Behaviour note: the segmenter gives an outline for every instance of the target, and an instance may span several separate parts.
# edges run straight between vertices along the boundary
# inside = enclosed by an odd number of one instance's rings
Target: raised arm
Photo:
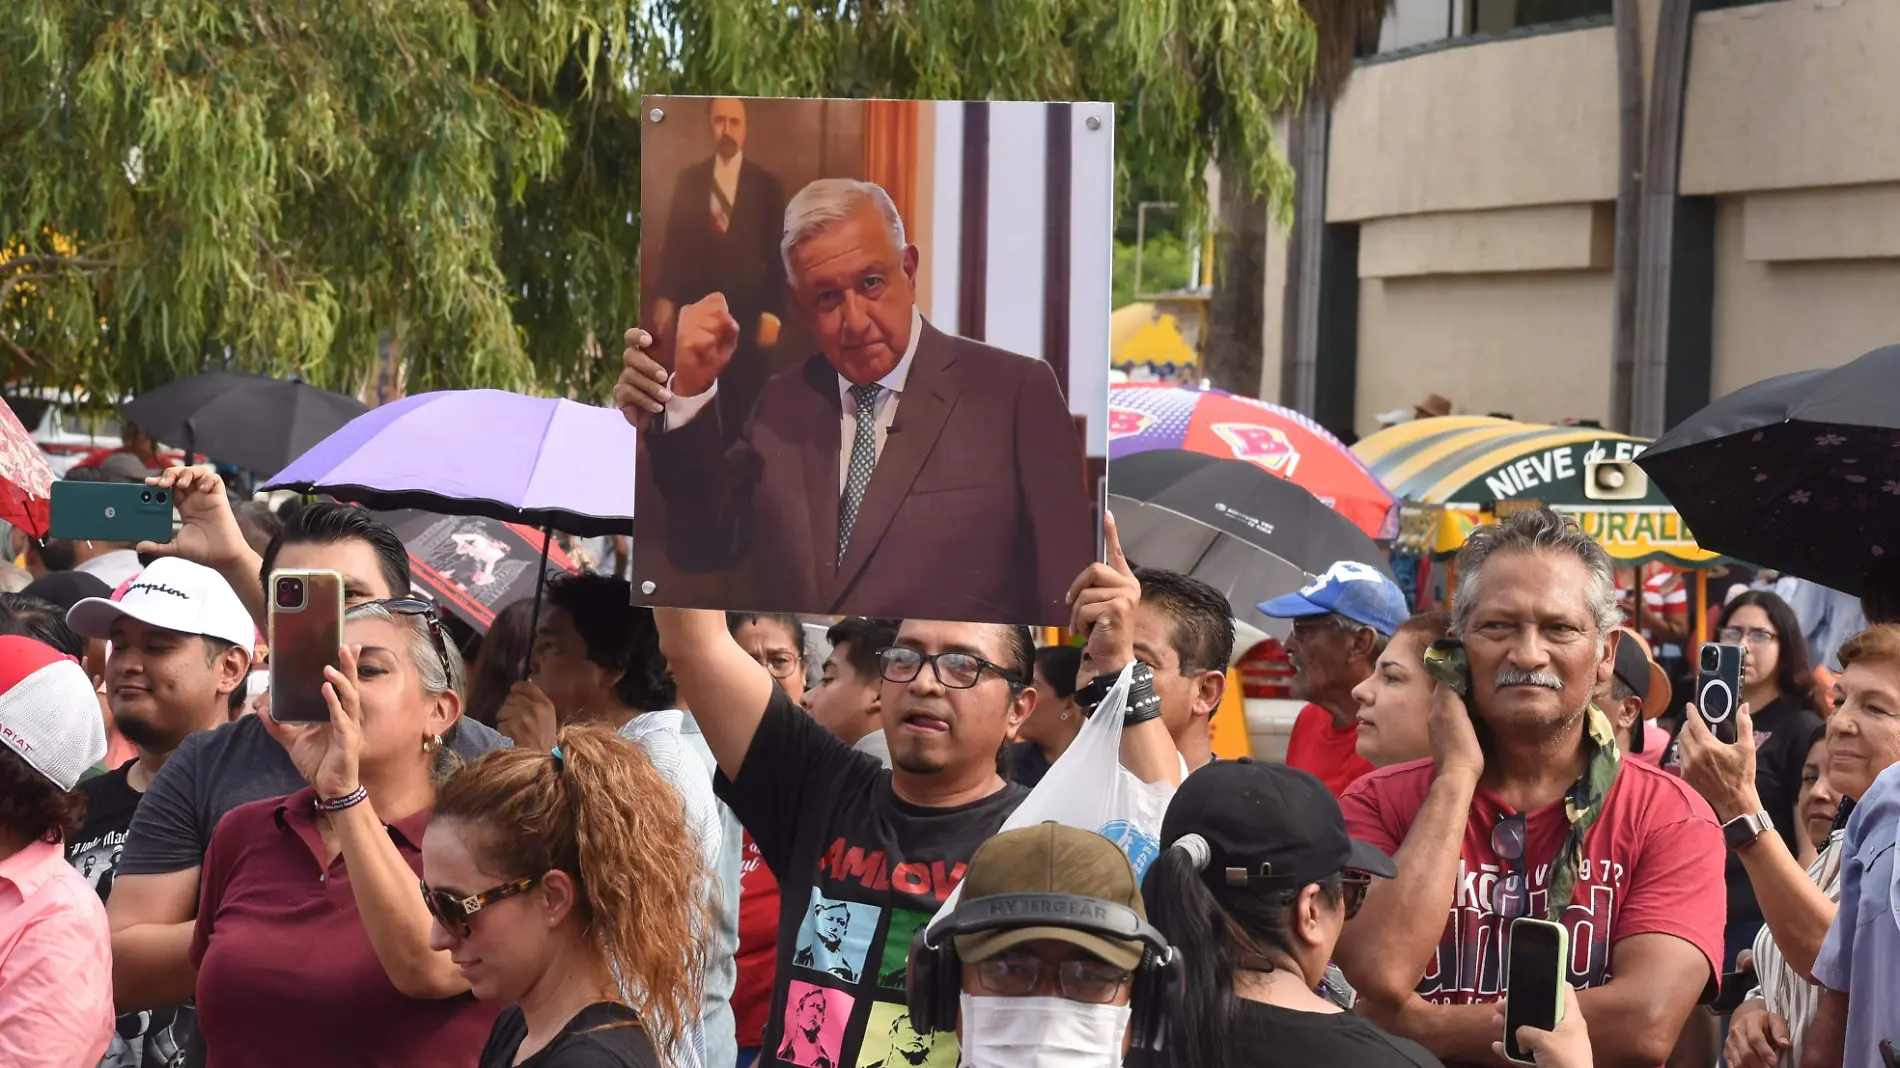
[[[1393,880],[1374,880],[1360,913],[1345,929],[1335,951],[1335,961],[1362,996],[1368,1018],[1382,1024],[1406,1007],[1438,944],[1455,892],[1469,811],[1485,760],[1463,700],[1441,684],[1435,684],[1428,724],[1435,761],[1434,777],[1422,806],[1394,857],[1399,874]],[[1344,804],[1350,826],[1363,795],[1348,794]]]
[[[395,989],[411,998],[441,999],[467,992],[469,987],[447,952],[431,949],[429,942],[433,921],[419,892],[416,874],[376,809],[377,798],[372,796],[326,816],[348,869],[354,900],[371,945]],[[326,667],[323,693],[331,716],[327,724],[284,724],[268,719],[264,721],[321,799],[349,798],[363,785],[358,773],[363,743],[362,712],[356,688],[359,647],[344,646],[339,655],[341,669]]]
[[[1090,564],[1075,580],[1066,595],[1072,607],[1071,630],[1088,636],[1076,684],[1086,686],[1104,671],[1117,671],[1134,660],[1133,614],[1140,598],[1140,586],[1123,554],[1112,515],[1104,515],[1107,563]],[[1122,766],[1145,783],[1180,785],[1182,759],[1164,721],[1158,716],[1123,727],[1119,754]]]
[[[1837,905],[1816,885],[1792,854],[1779,833],[1764,832],[1736,852],[1745,867],[1763,915],[1785,960],[1803,979],[1812,982],[1812,967],[1837,912]],[[1683,777],[1710,803],[1720,824],[1764,809],[1755,785],[1757,752],[1749,709],[1745,704],[1737,712],[1738,740],[1731,746],[1714,737],[1691,706],[1682,728],[1680,746]],[[1772,813],[1772,819],[1792,818],[1786,813]]]
[[[736,780],[749,752],[776,682],[731,637],[723,614],[717,611],[659,608],[654,610],[662,652],[675,678],[683,705],[690,708],[725,777]]]

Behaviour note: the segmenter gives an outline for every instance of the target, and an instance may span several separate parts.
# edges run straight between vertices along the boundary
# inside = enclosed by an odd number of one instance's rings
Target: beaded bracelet
[[[329,813],[340,811],[354,806],[367,799],[367,788],[360,783],[353,791],[341,797],[329,800],[317,799],[314,803],[315,809],[320,812]]]

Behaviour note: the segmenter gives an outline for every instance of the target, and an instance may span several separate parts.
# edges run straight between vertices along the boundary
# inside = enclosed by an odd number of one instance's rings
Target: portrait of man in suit
[[[764,351],[778,342],[785,291],[780,251],[785,199],[779,178],[744,155],[749,121],[743,100],[717,97],[711,101],[708,132],[711,155],[681,170],[666,221],[652,315],[656,335],[670,336],[680,308],[714,293],[722,294],[739,330],[733,358],[721,380],[720,422],[736,434],[766,377]]]
[[[750,560],[754,586],[734,608],[1023,624],[1066,622],[1068,584],[1094,559],[1096,538],[1081,436],[1049,364],[939,331],[919,314],[915,289],[920,257],[890,196],[878,184],[828,177],[804,186],[786,206],[780,258],[790,296],[821,350],[766,382],[737,433],[723,424],[732,409],[718,403],[745,329],[742,310],[717,291],[679,308],[670,333],[671,369],[631,347],[621,385],[639,396],[621,404],[638,426],[667,515],[662,550],[681,571],[712,571]],[[635,541],[635,572],[644,546]]]

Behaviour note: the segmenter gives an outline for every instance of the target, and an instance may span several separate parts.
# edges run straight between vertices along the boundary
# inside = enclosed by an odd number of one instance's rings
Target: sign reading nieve
[[[1588,464],[1606,461],[1627,462],[1633,460],[1647,448],[1647,443],[1624,440],[1590,442],[1561,446],[1523,457],[1485,477],[1485,486],[1496,499],[1507,499],[1523,495],[1533,489],[1580,475]]]

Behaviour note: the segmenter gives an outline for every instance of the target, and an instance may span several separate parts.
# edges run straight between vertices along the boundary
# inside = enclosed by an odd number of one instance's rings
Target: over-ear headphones
[[[1158,1054],[1165,1046],[1171,1007],[1179,1002],[1182,970],[1178,953],[1162,935],[1131,908],[1080,894],[1026,893],[987,896],[962,903],[955,911],[916,933],[910,950],[907,991],[911,1027],[921,1035],[955,1030],[962,991],[962,964],[953,939],[958,935],[1026,927],[1063,927],[1118,941],[1142,943],[1143,953],[1134,975],[1131,996],[1130,1053]]]

